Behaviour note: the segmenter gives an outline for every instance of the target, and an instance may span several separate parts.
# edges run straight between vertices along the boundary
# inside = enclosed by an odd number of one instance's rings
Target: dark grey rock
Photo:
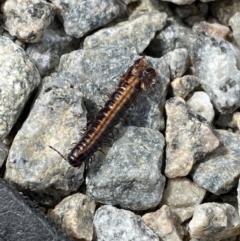
[[[15,137],[10,150],[6,165],[6,169],[5,178],[14,186],[20,190],[29,194],[40,203],[47,205],[54,205],[64,197],[72,192],[77,190],[82,183],[83,179],[83,166],[81,169],[73,168],[69,169],[69,164],[56,152],[48,147],[53,146],[66,157],[71,147],[74,147],[70,144],[78,141],[80,137],[79,133],[86,124],[86,112],[82,105],[81,93],[77,90],[73,90],[66,81],[59,79],[55,79],[47,78],[44,82],[40,95],[36,101],[27,119]]]
[[[128,127],[120,133],[110,149],[106,149],[106,156],[101,155],[97,156],[91,165],[90,165],[86,183],[87,187],[87,195],[92,197],[97,201],[106,204],[119,205],[124,208],[134,210],[145,210],[157,206],[161,200],[165,182],[165,177],[161,174],[162,156],[163,155],[164,139],[161,133],[146,128]]]
[[[213,134],[212,129],[209,123],[201,116],[191,111],[183,99],[179,97],[175,97],[169,99],[166,103],[167,124],[166,125],[166,164],[165,175],[170,178],[184,176],[188,175],[192,168],[194,163],[198,160],[202,159],[205,155],[209,153],[216,148],[219,144],[217,137]]]
[[[49,221],[39,209],[31,207],[29,205],[18,192],[11,187],[2,179],[0,179],[0,191],[1,195],[0,200],[0,240],[9,241],[40,241],[44,240],[47,241],[68,241],[72,240],[60,231],[54,224]]]
[[[238,144],[240,140],[240,135],[223,130],[215,130],[214,133],[219,140],[220,144],[218,148],[215,150],[207,157],[198,163],[195,164],[191,174],[195,183],[201,187],[217,195],[228,192],[235,186],[236,186],[239,179],[240,173],[239,157],[240,153],[240,148]]]
[[[26,52],[32,59],[38,69],[41,76],[45,76],[56,70],[58,66],[60,59],[61,55],[72,51],[77,48],[78,41],[67,35],[66,34],[63,29],[56,29],[48,28],[44,33],[41,39],[38,43],[29,44],[26,50]]]
[[[175,49],[179,48],[183,48],[190,49],[192,45],[195,41],[197,36],[193,33],[192,29],[185,26],[176,22],[177,21],[168,21],[167,23],[167,27],[166,27],[156,35],[154,39],[150,42],[150,44],[148,48],[150,52],[151,53],[155,56],[161,56]]]
[[[12,36],[15,36],[25,42],[38,42],[42,36],[44,31],[54,18],[54,10],[52,5],[46,1],[42,0],[33,0],[23,1],[13,0],[5,1],[1,8],[5,18],[4,24],[4,28],[9,31]]]
[[[0,98],[1,102],[0,115],[0,140],[2,140],[6,137],[17,120],[26,103],[33,91],[38,85],[40,82],[40,76],[37,69],[26,54],[22,48],[12,42],[12,41],[5,37],[0,36]]]
[[[231,113],[240,106],[240,72],[238,68],[239,62],[239,50],[228,42],[220,38],[213,38],[201,35],[197,40],[194,45],[192,57],[193,64],[195,68],[197,76],[201,79],[201,83],[202,87],[208,95],[217,110],[221,113]]]
[[[107,205],[98,209],[94,217],[94,226],[95,230],[96,240],[101,241],[120,241],[124,240],[139,241],[159,241],[158,236],[148,227],[144,223],[140,216],[138,216],[131,212],[126,210],[121,210],[116,208],[109,205]],[[112,225],[110,230],[109,225]]]
[[[155,35],[156,31],[160,31],[164,26],[166,22],[167,15],[164,13],[160,13],[156,11],[151,11],[153,12],[148,12],[144,14],[139,15],[135,18],[124,22],[120,22],[120,23],[112,27],[105,28],[89,36],[85,39],[83,47],[86,49],[99,47],[101,46],[118,45],[129,47],[134,47],[139,55],[141,54],[149,44],[151,40]]]
[[[76,0],[72,1],[66,0],[51,0],[56,9],[58,14],[62,18],[65,32],[70,36],[77,38],[79,38],[83,36],[87,33],[97,28],[105,25],[111,21],[118,16],[119,12],[119,7],[116,0],[82,0],[80,1]]]

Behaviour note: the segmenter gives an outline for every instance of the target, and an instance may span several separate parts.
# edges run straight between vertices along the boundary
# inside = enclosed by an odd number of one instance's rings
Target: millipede
[[[84,162],[86,168],[93,155],[103,144],[106,139],[113,130],[125,113],[130,106],[139,91],[145,91],[155,82],[154,80],[157,75],[156,71],[152,68],[148,66],[145,56],[133,62],[135,63],[120,77],[118,85],[116,89],[113,93],[109,95],[109,98],[102,109],[101,109],[91,122],[80,140],[73,148],[70,152],[66,159],[72,167],[81,167]],[[64,157],[59,153],[64,159]]]

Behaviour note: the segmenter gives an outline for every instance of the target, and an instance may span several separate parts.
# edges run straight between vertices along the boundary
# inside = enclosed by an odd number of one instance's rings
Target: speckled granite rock
[[[122,22],[112,27],[102,29],[86,38],[84,42],[83,47],[87,49],[90,48],[94,48],[102,46],[117,45],[125,46],[130,47],[134,47],[139,55],[141,54],[149,44],[151,40],[155,35],[156,31],[160,31],[165,25],[167,16],[165,13],[160,13],[156,11],[154,12],[149,12],[140,15],[135,18],[128,21]]]
[[[240,46],[240,33],[239,29],[240,19],[240,12],[238,12],[232,16],[229,20],[229,24],[231,27],[233,32],[233,36],[238,46]]]
[[[189,228],[190,236],[192,241],[217,241],[232,237],[240,234],[240,219],[238,214],[234,207],[226,203],[221,204],[217,203],[206,203],[196,207],[194,211],[193,218],[189,224]]]
[[[92,199],[85,195],[77,193],[63,199],[50,213],[49,216],[53,222],[57,224],[71,237],[78,240],[91,241],[93,237],[93,220],[96,204]]]
[[[5,143],[0,142],[0,168],[1,168],[8,155],[9,148],[5,145],[3,144]]]
[[[183,99],[179,97],[175,97],[170,99],[166,103],[166,112],[167,116],[166,133],[166,162],[165,175],[170,178],[182,176],[186,176],[191,170],[193,165],[196,161],[201,159],[205,157],[205,155],[209,153],[216,148],[219,144],[219,142],[215,135],[212,133],[212,129],[209,123],[204,118],[188,109],[187,105]]]
[[[99,202],[106,204],[118,205],[124,208],[134,210],[145,210],[157,206],[161,200],[165,182],[165,177],[161,174],[162,156],[163,155],[164,139],[160,133],[146,128],[128,127],[124,130],[123,128],[119,134],[110,149],[106,151],[106,156],[100,157],[103,155],[98,156],[90,166],[86,181],[87,189],[87,195]]]
[[[4,28],[9,31],[12,36],[15,36],[25,42],[38,42],[42,36],[45,29],[50,24],[54,17],[54,13],[53,6],[45,0],[30,0],[26,1],[16,0],[7,0],[1,7],[3,13],[5,18],[4,24]]]
[[[183,48],[190,49],[190,48],[195,41],[196,37],[192,30],[183,25],[178,23],[174,20],[167,20],[167,25],[163,30],[156,34],[155,38],[151,41],[149,46],[148,49],[153,56],[161,56],[175,49],[179,48]]]
[[[186,97],[187,97],[189,93],[193,91],[194,89],[200,85],[200,80],[198,77],[191,75],[184,75],[183,77],[177,78],[173,80],[170,84],[171,84],[172,90],[174,96],[178,96],[184,99]]]
[[[0,178],[0,191],[1,195],[0,200],[0,241],[34,241],[70,241],[72,240],[63,233],[52,223],[45,217],[43,213],[30,202],[26,202],[26,199],[15,190],[7,184],[4,180]]]
[[[112,92],[115,89],[120,77],[133,63],[133,61],[139,58],[134,49],[118,46],[110,46],[102,48],[90,49],[74,51],[61,57],[58,74],[59,78],[70,80],[72,86],[81,90],[85,99],[85,104],[88,110],[92,114],[96,114],[99,105],[101,106],[105,103],[107,94]],[[155,129],[163,129],[165,124],[163,117],[165,100],[170,76],[181,76],[187,67],[187,53],[183,50],[177,50],[165,55],[162,59],[147,58],[149,65],[156,69],[158,74],[156,82],[148,91],[140,93],[136,98],[136,106],[126,112],[124,124],[128,125],[143,126]]]
[[[124,240],[159,241],[158,236],[149,228],[145,224],[140,217],[129,211],[125,210],[121,210],[116,208],[109,205],[107,205],[98,209],[94,217],[94,226],[96,234],[96,240],[101,241],[122,241]],[[111,229],[109,229],[109,224],[111,224]]]
[[[239,96],[240,86],[240,72],[237,66],[239,61],[238,58],[240,51],[230,43],[220,38],[212,38],[205,36],[200,36],[197,40],[194,46],[192,56],[193,64],[196,70],[196,74],[201,80],[201,84],[203,88],[210,98],[216,109],[221,113],[231,113],[240,106],[240,100]]]
[[[190,180],[186,178],[175,178],[173,179],[169,179],[167,183],[166,189],[164,191],[163,197],[161,203],[161,205],[165,204],[169,206],[172,212],[177,218],[180,223],[182,223],[191,217],[192,217],[193,211],[194,211],[194,207],[201,203],[203,200],[206,193],[206,191],[198,186],[193,182]]]
[[[36,199],[40,203],[47,205],[54,205],[71,192],[77,190],[82,183],[83,175],[83,168],[79,169],[72,168],[68,171],[69,165],[58,153],[48,147],[52,146],[59,150],[63,155],[67,155],[72,142],[76,142],[79,138],[79,131],[86,125],[86,112],[82,106],[81,93],[76,89],[72,89],[65,82],[65,80],[57,78],[58,79],[46,79],[45,82],[50,81],[43,85],[41,94],[34,104],[29,116],[16,136],[11,147],[7,161],[5,177],[9,182],[20,190],[27,193]]]
[[[24,50],[15,44],[7,38],[0,36],[0,99],[0,140],[7,136],[19,116],[31,94],[40,82],[40,76],[37,70],[34,65],[24,51]]]
[[[213,105],[211,104],[209,96],[204,92],[202,91],[198,91],[193,94],[193,95],[187,102],[187,104],[190,109],[191,110],[205,118],[207,121],[211,123],[213,120],[214,116],[214,112]]]
[[[66,0],[51,0],[59,15],[63,20],[64,29],[67,34],[72,37],[79,38],[83,36],[87,33],[95,29],[105,25],[111,21],[118,16],[119,12],[119,7],[116,0],[70,0],[72,1]]]
[[[193,171],[191,172],[194,182],[201,187],[217,195],[230,191],[233,187],[237,185],[240,173],[240,167],[239,162],[240,148],[238,144],[240,140],[240,135],[223,130],[215,130],[214,133],[219,140],[220,144],[218,148],[211,153],[210,155],[200,162],[194,165]]]
[[[33,60],[41,75],[41,76],[45,76],[49,74],[55,70],[58,66],[60,59],[61,55],[66,54],[64,53],[70,52],[77,48],[78,41],[77,41],[71,37],[66,35],[63,29],[59,29],[49,28],[44,32],[42,39],[37,43],[31,44],[29,44],[26,50],[26,52]]]
[[[174,217],[171,212],[170,208],[166,205],[163,205],[160,209],[155,212],[151,213],[148,213],[142,216],[143,221],[145,222],[148,227],[149,227],[159,236],[160,240],[165,241],[182,241],[183,237],[183,231],[180,225],[175,221]]]

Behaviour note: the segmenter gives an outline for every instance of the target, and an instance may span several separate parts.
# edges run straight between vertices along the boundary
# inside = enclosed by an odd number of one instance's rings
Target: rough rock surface
[[[50,213],[49,216],[52,221],[57,224],[71,237],[78,240],[91,241],[93,237],[93,220],[96,204],[92,199],[85,195],[77,193],[63,199]]]
[[[70,241],[72,240],[63,233],[52,223],[48,220],[38,208],[34,207],[34,205],[29,199],[28,203],[25,197],[25,199],[15,190],[7,184],[7,182],[0,178],[0,224],[0,241],[11,241],[15,240],[20,241],[43,241],[41,240],[50,241]]]
[[[180,223],[182,223],[191,217],[193,213],[194,209],[195,205],[196,206],[202,202],[206,193],[206,191],[202,188],[198,186],[193,182],[190,180],[186,178],[175,178],[173,179],[169,179],[167,183],[166,189],[164,191],[163,198],[160,205],[165,204],[169,206],[172,212],[177,218]]]
[[[29,116],[16,136],[11,147],[7,161],[5,177],[12,185],[16,186],[19,190],[27,192],[42,204],[49,205],[53,205],[67,195],[72,191],[76,191],[82,183],[83,175],[83,168],[79,169],[72,168],[68,171],[69,164],[55,151],[48,147],[52,146],[66,156],[69,151],[68,149],[72,147],[71,143],[79,139],[79,131],[86,125],[86,112],[82,106],[81,94],[78,90],[74,90],[67,85],[63,80],[57,79],[51,80],[43,85],[41,94],[35,103]]]
[[[96,234],[96,239],[99,241],[117,241],[128,240],[155,241],[159,241],[158,236],[148,227],[145,224],[140,217],[129,211],[121,209],[121,210],[109,205],[107,205],[98,209],[95,214],[94,219],[94,226]],[[109,224],[111,224],[111,229],[109,229]]]
[[[226,203],[221,204],[212,202],[213,203],[207,203],[197,206],[194,211],[193,218],[189,224],[189,228],[190,236],[193,241],[217,241],[232,237],[240,234],[240,219],[238,213],[233,206]]]
[[[239,27],[238,27],[240,23],[240,12],[238,12],[232,16],[229,20],[229,24],[231,27],[233,31],[233,36],[238,46],[240,46],[240,34]]]
[[[0,168],[1,168],[8,155],[9,148],[3,143],[0,142]]]
[[[129,127],[120,131],[110,150],[106,150],[106,156],[101,158],[102,154],[90,165],[86,183],[87,187],[87,194],[97,201],[106,204],[119,205],[124,208],[134,210],[145,210],[152,207],[156,207],[161,200],[165,182],[165,177],[161,174],[162,156],[163,155],[164,139],[160,133],[147,128]]]
[[[116,0],[70,0],[72,1],[66,0],[51,0],[59,15],[63,20],[64,29],[67,34],[72,37],[79,38],[83,36],[90,31],[105,25],[111,21],[118,16],[119,12],[119,7]]]
[[[166,205],[163,205],[160,209],[155,212],[151,213],[148,213],[142,216],[143,221],[145,222],[148,227],[149,227],[159,236],[160,240],[167,241],[181,241],[183,237],[183,231],[180,225],[176,222],[174,217],[171,212],[170,208]]]
[[[160,31],[164,26],[166,22],[167,15],[165,13],[153,12],[147,12],[146,14],[142,14],[135,18],[128,21],[122,22],[112,27],[102,29],[86,38],[84,42],[83,47],[87,49],[90,48],[94,48],[102,46],[117,45],[125,46],[130,47],[134,47],[139,55],[141,54],[148,45],[151,40],[155,35],[156,31]]]
[[[240,100],[239,96],[240,88],[240,72],[238,68],[239,61],[239,57],[240,50],[236,49],[233,45],[226,41],[220,38],[212,38],[205,36],[200,36],[197,40],[194,46],[193,51],[193,57],[192,55],[193,64],[196,70],[196,74],[201,80],[201,84],[204,90],[209,96],[216,109],[221,113],[228,113],[232,112],[240,106]]]
[[[205,118],[207,121],[211,123],[213,120],[215,112],[214,114],[214,112],[213,105],[211,104],[209,96],[204,92],[202,91],[196,91],[193,95],[187,102],[188,107],[193,111],[198,114]]]
[[[240,148],[238,144],[240,140],[240,135],[224,130],[215,130],[214,133],[217,138],[218,138],[220,143],[218,148],[213,151],[210,155],[200,162],[195,165],[191,174],[195,183],[201,187],[217,195],[228,192],[235,186],[236,186],[240,175],[240,167],[239,162]]]
[[[40,76],[36,68],[24,51],[24,50],[7,38],[0,36],[0,90],[0,98],[1,102],[0,113],[0,140],[6,137],[17,120],[31,94],[35,88],[39,85],[40,81]]]
[[[212,129],[209,123],[204,118],[190,110],[183,99],[179,97],[175,97],[168,100],[166,104],[167,123],[166,126],[166,162],[165,175],[170,178],[182,176],[186,176],[191,170],[193,165],[196,161],[201,159],[205,157],[205,155],[209,153],[216,148],[219,144],[217,137],[213,134]]]
[[[54,13],[53,6],[45,0],[30,0],[26,1],[16,0],[8,0],[2,5],[1,9],[4,15],[5,20],[3,25],[6,30],[8,30],[11,35],[16,37],[25,42],[38,42],[42,36],[44,31],[54,18]]]

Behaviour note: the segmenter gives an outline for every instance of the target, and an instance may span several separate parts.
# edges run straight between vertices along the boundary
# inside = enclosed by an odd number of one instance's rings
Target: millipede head
[[[140,81],[140,89],[146,91],[148,87],[155,83],[154,79],[155,79],[157,75],[156,71],[152,68],[147,68],[147,69],[142,71],[142,73],[141,71],[139,75]]]

